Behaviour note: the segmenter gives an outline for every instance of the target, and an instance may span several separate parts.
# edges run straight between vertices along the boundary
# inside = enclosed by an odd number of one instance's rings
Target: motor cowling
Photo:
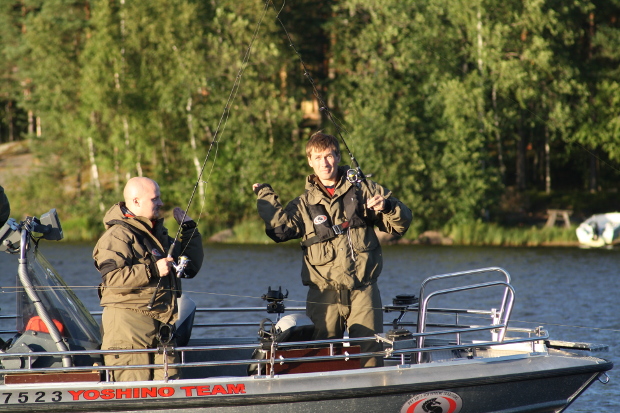
[[[274,329],[275,331],[274,338],[276,342],[286,342],[307,341],[311,340],[314,332],[314,325],[311,319],[307,316],[303,314],[291,314],[283,317],[277,322]]]

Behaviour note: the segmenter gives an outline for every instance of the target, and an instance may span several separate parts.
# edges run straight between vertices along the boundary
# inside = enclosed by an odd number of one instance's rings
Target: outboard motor
[[[308,341],[312,339],[315,327],[311,319],[306,314],[291,314],[283,317],[278,321],[274,327],[274,332],[273,339],[277,342],[287,342]]]

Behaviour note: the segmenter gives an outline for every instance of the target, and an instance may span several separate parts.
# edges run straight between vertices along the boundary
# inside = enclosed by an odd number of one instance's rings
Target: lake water
[[[595,354],[614,361],[616,368],[608,373],[611,379],[606,386],[596,381],[566,412],[611,413],[620,412],[620,321],[617,295],[620,290],[620,252],[616,250],[585,250],[574,248],[509,248],[402,246],[384,246],[384,268],[379,282],[384,304],[389,304],[396,294],[418,294],[420,282],[428,276],[491,266],[502,267],[510,273],[517,296],[510,326],[521,327],[545,326],[553,339],[608,344],[609,352]],[[200,274],[194,279],[184,281],[184,289],[200,307],[237,306],[266,306],[261,297],[269,286],[289,291],[287,307],[305,305],[306,289],[300,282],[301,251],[297,246],[288,244],[257,246],[222,245],[207,245],[205,263]],[[99,276],[92,263],[91,254],[93,245],[45,242],[40,249],[90,310],[100,310],[96,293],[92,287],[99,283]],[[14,281],[16,259],[8,254],[0,254],[1,286],[10,286]],[[13,313],[13,294],[3,291],[0,303],[2,314]],[[473,298],[479,302],[478,308],[487,310],[496,306],[497,300],[474,294]],[[220,334],[217,330],[195,331],[195,335]],[[201,316],[197,321],[217,320],[217,315]],[[393,315],[388,313],[386,320],[392,319]]]

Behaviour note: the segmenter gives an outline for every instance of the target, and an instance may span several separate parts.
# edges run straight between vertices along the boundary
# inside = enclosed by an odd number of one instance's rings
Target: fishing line
[[[301,55],[295,46],[290,35],[280,17],[280,15],[285,6],[286,2],[284,1],[280,10],[276,9],[275,4],[271,1],[274,9],[277,12],[276,19],[282,27],[288,39],[290,45],[300,61],[304,70],[304,74],[308,79],[313,89],[313,93],[321,105],[321,110],[325,112],[327,117],[335,125],[338,134],[348,152],[355,167],[361,172],[359,165],[353,156],[341,133],[343,129],[339,123],[335,121],[330,110],[322,98],[313,80]],[[614,171],[620,172],[620,169],[603,159],[581,143],[576,141],[572,141],[565,144],[575,144],[583,150]],[[541,116],[527,108],[523,109],[544,124],[548,124]],[[436,56],[447,63],[450,63],[448,59],[436,53],[437,51],[424,48],[430,53]],[[498,95],[518,105],[520,104],[515,99],[507,95],[498,93]],[[464,69],[460,69],[464,75],[468,72]]]
[[[510,319],[510,323],[519,323],[539,325],[546,327],[551,326],[607,332],[620,333],[620,329],[606,328],[574,325],[570,325],[537,321],[530,321]],[[221,297],[240,298],[262,300],[262,297],[258,296],[237,294],[210,292],[206,291],[188,290],[184,292],[200,295],[211,295]],[[49,286],[36,288],[38,291],[49,290],[91,290],[98,287],[96,286],[72,285],[74,286]],[[20,286],[0,286],[0,294],[14,294],[16,290],[24,289]],[[295,303],[304,306],[308,304],[307,300],[298,300],[287,298],[282,302],[291,303]],[[480,319],[487,319],[482,316],[478,316],[459,314],[459,318]],[[434,314],[438,316],[453,317],[453,315],[445,314]],[[115,287],[122,289],[123,287]],[[227,309],[221,308],[225,311]],[[107,287],[110,288],[116,288],[114,287]]]
[[[278,11],[272,0],[267,0],[273,7],[276,12],[276,19],[284,31],[286,35],[289,45],[297,56],[302,66],[305,76],[312,87],[313,93],[317,100],[320,106],[319,110],[325,113],[328,119],[334,126],[337,134],[349,155],[352,165],[357,172],[357,183],[361,182],[365,182],[366,177],[363,173],[357,161],[345,140],[342,131],[346,132],[345,128],[337,122],[328,106],[319,91],[300,53],[296,47],[286,27],[280,17],[281,13],[285,7],[286,1],[283,1],[282,6]],[[352,183],[353,176],[349,179],[349,175],[348,178]]]
[[[515,322],[520,323],[533,324],[547,326],[551,326],[571,328],[580,329],[590,330],[605,331],[620,333],[620,329],[607,328],[591,327],[586,326],[570,325],[555,323],[538,322],[532,321],[514,320],[510,320],[511,323]]]
[[[509,321],[510,324],[514,323],[533,324],[538,326],[540,325],[546,327],[551,326],[581,329],[588,330],[607,331],[611,332],[620,333],[620,329],[606,328],[583,326],[569,325],[556,323],[552,323],[540,321],[532,321],[516,320],[511,318]],[[459,319],[488,319],[481,315],[474,315],[458,314]],[[445,314],[433,314],[436,316],[452,317],[455,315]]]
[[[181,224],[184,222],[194,198],[199,185],[203,183],[208,186],[214,168],[220,139],[226,128],[228,120],[230,116],[230,108],[239,90],[242,76],[248,64],[251,54],[252,48],[258,36],[259,31],[265,16],[269,8],[269,4],[271,0],[266,0],[263,7],[263,11],[256,25],[249,44],[246,50],[232,87],[216,128],[213,134],[213,138],[203,162],[197,179],[181,219]],[[204,171],[212,151],[214,151],[214,157],[211,168],[205,180],[203,180]],[[180,224],[169,250],[169,256],[179,238],[182,228]],[[206,187],[203,199],[203,207],[204,207],[204,198],[206,198]],[[197,226],[192,233],[197,232]],[[201,215],[202,215],[203,208],[201,208]],[[197,222],[200,222],[200,215]],[[184,249],[180,255],[186,250]]]

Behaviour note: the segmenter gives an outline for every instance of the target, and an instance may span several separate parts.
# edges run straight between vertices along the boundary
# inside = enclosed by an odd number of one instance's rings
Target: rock
[[[225,229],[211,236],[208,240],[210,242],[224,242],[229,239],[233,237],[234,237],[234,233],[232,229]]]
[[[379,241],[381,245],[385,245],[394,244],[398,242],[400,238],[399,236],[394,235],[390,234],[380,231],[375,227],[375,232]]]
[[[438,231],[426,231],[418,236],[417,243],[421,244],[430,245],[453,245],[453,241],[450,237],[445,237]]]

